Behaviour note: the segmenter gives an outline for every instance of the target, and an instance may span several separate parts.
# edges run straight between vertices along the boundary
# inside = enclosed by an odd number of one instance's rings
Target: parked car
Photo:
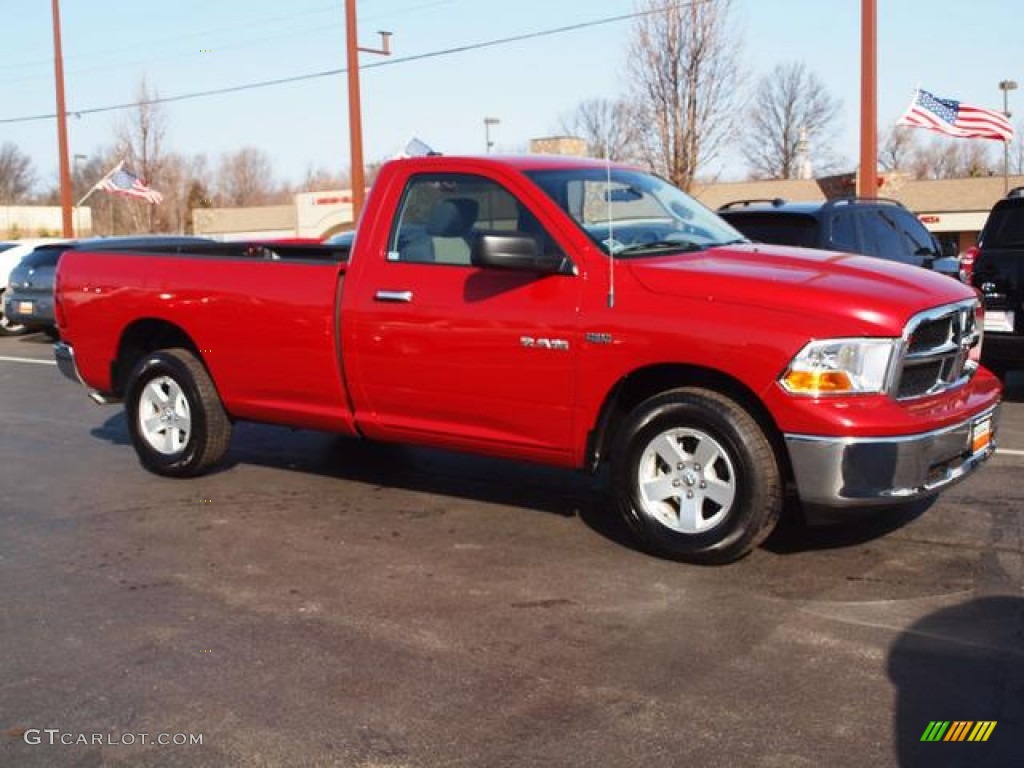
[[[37,247],[48,244],[63,242],[57,239],[48,238],[44,239],[28,239],[0,243],[0,336],[9,336],[27,333],[29,329],[23,325],[9,318],[5,309],[4,297],[7,292],[11,273],[20,262]]]
[[[67,251],[58,268],[58,318],[63,342],[54,349],[62,373],[84,383],[98,402],[125,402],[127,429],[142,466],[159,475],[182,477],[204,473],[225,456],[235,421],[260,421],[395,442],[409,442],[593,471],[609,461],[612,498],[625,523],[650,550],[685,561],[728,562],[743,556],[767,536],[781,515],[784,490],[793,486],[807,510],[891,506],[932,495],[972,474],[994,451],[1002,385],[978,363],[980,300],[971,287],[929,271],[859,255],[748,243],[735,229],[666,181],[635,169],[577,157],[469,158],[431,156],[391,161],[383,166],[367,201],[350,260],[339,260],[328,245],[273,249],[279,258],[257,257],[244,242],[188,255]]]
[[[130,249],[165,250],[200,243],[213,243],[210,239],[201,237],[153,235],[97,238],[75,241],[55,242],[39,245],[25,255],[11,272],[3,299],[3,314],[20,332],[35,331],[55,332],[54,302],[54,279],[56,266],[62,254],[68,250],[101,250],[112,251]]]
[[[959,263],[955,257],[944,255],[938,241],[911,211],[894,199],[838,198],[824,202],[788,202],[782,199],[734,201],[719,208],[718,214],[753,241],[864,254],[934,270],[953,277],[958,277]]]
[[[355,230],[348,230],[350,231],[341,232],[325,239],[324,244],[345,247],[351,247],[355,236]]]
[[[965,255],[965,272],[972,285],[982,292],[985,309],[985,340],[983,351],[985,364],[1001,375],[1012,369],[1024,369],[1024,187],[1013,190],[993,207],[979,236],[979,244]]]

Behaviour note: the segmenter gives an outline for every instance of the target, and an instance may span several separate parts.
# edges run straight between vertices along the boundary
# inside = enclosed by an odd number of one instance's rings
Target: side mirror
[[[537,240],[533,236],[519,233],[482,233],[474,241],[471,253],[471,262],[475,266],[545,274],[563,274],[569,272],[566,268],[567,260],[562,257],[541,253]]]

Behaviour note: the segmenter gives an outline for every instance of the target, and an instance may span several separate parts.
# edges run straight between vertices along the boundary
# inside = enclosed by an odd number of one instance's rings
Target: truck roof
[[[569,169],[574,168],[606,168],[606,161],[598,158],[557,155],[532,154],[530,155],[486,155],[480,156],[438,155],[404,158],[393,162],[416,164],[425,168],[436,167],[446,169],[464,162],[476,165],[483,164],[515,169],[521,171]],[[623,168],[632,166],[613,161],[610,166]]]

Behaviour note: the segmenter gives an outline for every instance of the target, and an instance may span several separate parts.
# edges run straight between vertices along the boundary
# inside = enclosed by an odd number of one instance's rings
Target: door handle
[[[375,295],[375,300],[380,302],[403,303],[410,303],[413,298],[413,291],[407,291],[378,290]]]

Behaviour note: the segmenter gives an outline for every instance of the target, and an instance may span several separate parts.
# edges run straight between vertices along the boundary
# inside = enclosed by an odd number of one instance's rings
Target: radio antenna
[[[606,241],[609,258],[609,284],[607,300],[608,308],[613,308],[615,304],[615,256],[613,246],[614,242],[614,226],[612,214],[612,186],[610,151],[610,144],[606,141],[605,148],[606,174],[606,189],[605,194],[608,237]]]

